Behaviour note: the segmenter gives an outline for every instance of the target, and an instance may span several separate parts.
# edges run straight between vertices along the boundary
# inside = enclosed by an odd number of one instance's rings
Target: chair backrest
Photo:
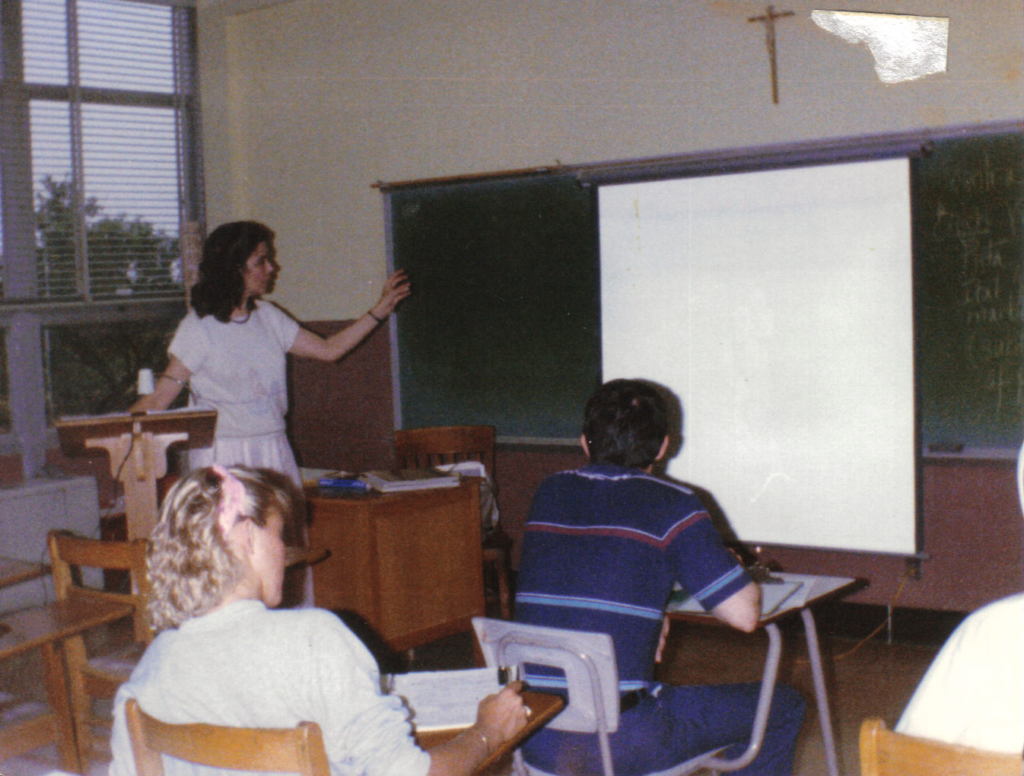
[[[1021,754],[1002,754],[905,735],[888,730],[883,720],[876,718],[867,718],[862,723],[860,733],[861,776],[973,776],[979,774],[990,776],[1020,776],[1024,770],[1024,761]]]
[[[136,642],[145,643],[152,641],[153,634],[145,619],[145,608],[149,593],[149,585],[146,564],[147,541],[143,538],[129,541],[99,540],[81,537],[63,531],[49,531],[48,543],[55,593],[58,600],[85,598],[131,603],[135,607],[134,630]],[[115,592],[87,586],[83,583],[81,571],[86,568],[129,572],[130,592]]]
[[[403,468],[424,468],[470,460],[480,461],[484,466],[488,475],[494,479],[494,457],[495,431],[493,426],[448,426],[395,430],[393,441],[398,465]]]
[[[566,708],[547,725],[554,729],[573,732],[599,732],[602,726],[608,734],[617,731],[619,716],[619,696],[617,667],[613,642],[609,634],[576,631],[530,625],[503,620],[475,617],[472,624],[487,665],[502,668],[522,665],[527,663],[558,668],[565,672],[568,696]]]
[[[168,724],[147,715],[133,698],[127,700],[125,708],[126,719],[138,776],[164,776],[162,754],[192,763],[216,768],[247,771],[299,773],[303,776],[331,776],[320,726],[313,722],[301,722],[294,728],[274,729],[229,727],[206,724]]]

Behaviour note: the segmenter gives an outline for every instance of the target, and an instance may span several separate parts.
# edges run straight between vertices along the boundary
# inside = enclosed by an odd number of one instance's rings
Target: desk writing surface
[[[863,580],[853,578],[778,572],[773,574],[784,582],[799,583],[799,587],[784,598],[778,606],[763,612],[759,620],[759,627],[777,621],[816,604],[847,594],[867,583]],[[673,619],[701,622],[709,622],[716,621],[713,614],[702,609],[697,605],[667,608],[666,615]],[[762,591],[771,590],[772,584],[762,584]]]
[[[52,724],[40,739],[35,720],[27,720],[5,726],[0,737],[4,739],[2,746],[15,752],[28,750],[51,740],[55,742],[61,758],[61,767],[68,771],[83,772],[75,741],[73,712],[68,691],[68,680],[63,641],[102,624],[133,616],[134,609],[131,605],[110,601],[88,600],[69,600],[52,602],[6,615],[1,624],[8,629],[0,638],[0,661],[36,648],[40,650],[44,686],[50,711],[40,719],[52,719]]]
[[[103,624],[132,616],[135,610],[131,605],[108,601],[74,600],[70,601],[54,601],[47,604],[22,610],[3,616],[0,623],[10,629],[0,637],[0,661],[48,643],[62,640]]]
[[[0,588],[14,585],[48,574],[48,569],[43,563],[35,563],[14,558],[0,557]]]

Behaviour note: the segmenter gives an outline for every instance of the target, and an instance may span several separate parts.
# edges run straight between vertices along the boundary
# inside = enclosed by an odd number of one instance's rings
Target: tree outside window
[[[180,244],[183,223],[203,221],[195,66],[195,13],[188,0],[0,0],[0,317],[0,447],[20,452],[26,478],[40,471],[46,447],[54,441],[46,428],[58,416],[122,411],[132,402],[139,368],[163,368],[169,336],[185,311]]]

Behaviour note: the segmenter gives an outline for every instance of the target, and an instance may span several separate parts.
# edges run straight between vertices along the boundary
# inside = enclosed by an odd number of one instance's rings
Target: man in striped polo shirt
[[[516,594],[516,620],[530,624],[611,634],[616,648],[622,713],[618,730],[610,739],[617,776],[653,774],[717,747],[729,745],[728,757],[741,753],[749,740],[760,683],[688,687],[663,685],[654,680],[655,668],[665,636],[664,608],[676,581],[720,620],[747,633],[756,628],[760,607],[760,591],[722,541],[701,502],[690,488],[652,475],[653,466],[665,456],[669,442],[666,404],[656,386],[640,380],[614,380],[601,387],[587,402],[581,443],[590,461],[587,467],[550,476],[537,490],[526,527]],[[803,720],[804,702],[790,686],[776,687],[764,745],[752,764],[738,773],[783,776],[791,773],[796,739]],[[566,733],[544,729],[523,746],[526,762],[548,773],[577,775],[602,772],[596,735]],[[565,690],[561,674],[535,667],[527,675],[528,684],[539,689]]]

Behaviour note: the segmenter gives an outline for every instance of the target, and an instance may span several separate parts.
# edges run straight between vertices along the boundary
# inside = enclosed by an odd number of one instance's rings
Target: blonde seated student
[[[322,729],[328,758],[334,773],[401,776],[467,774],[524,726],[527,714],[516,683],[481,701],[476,723],[454,739],[428,753],[417,747],[401,700],[381,693],[378,668],[369,651],[334,614],[321,609],[272,610],[280,602],[285,560],[285,539],[291,530],[294,504],[288,487],[275,472],[215,467],[195,470],[177,483],[167,496],[151,540],[148,562],[153,594],[147,612],[158,635],[115,700],[111,776],[136,774],[123,706],[133,696],[147,714],[173,724],[199,722],[242,727],[292,727],[302,720],[317,722]],[[164,758],[167,776],[197,773],[195,765]]]

